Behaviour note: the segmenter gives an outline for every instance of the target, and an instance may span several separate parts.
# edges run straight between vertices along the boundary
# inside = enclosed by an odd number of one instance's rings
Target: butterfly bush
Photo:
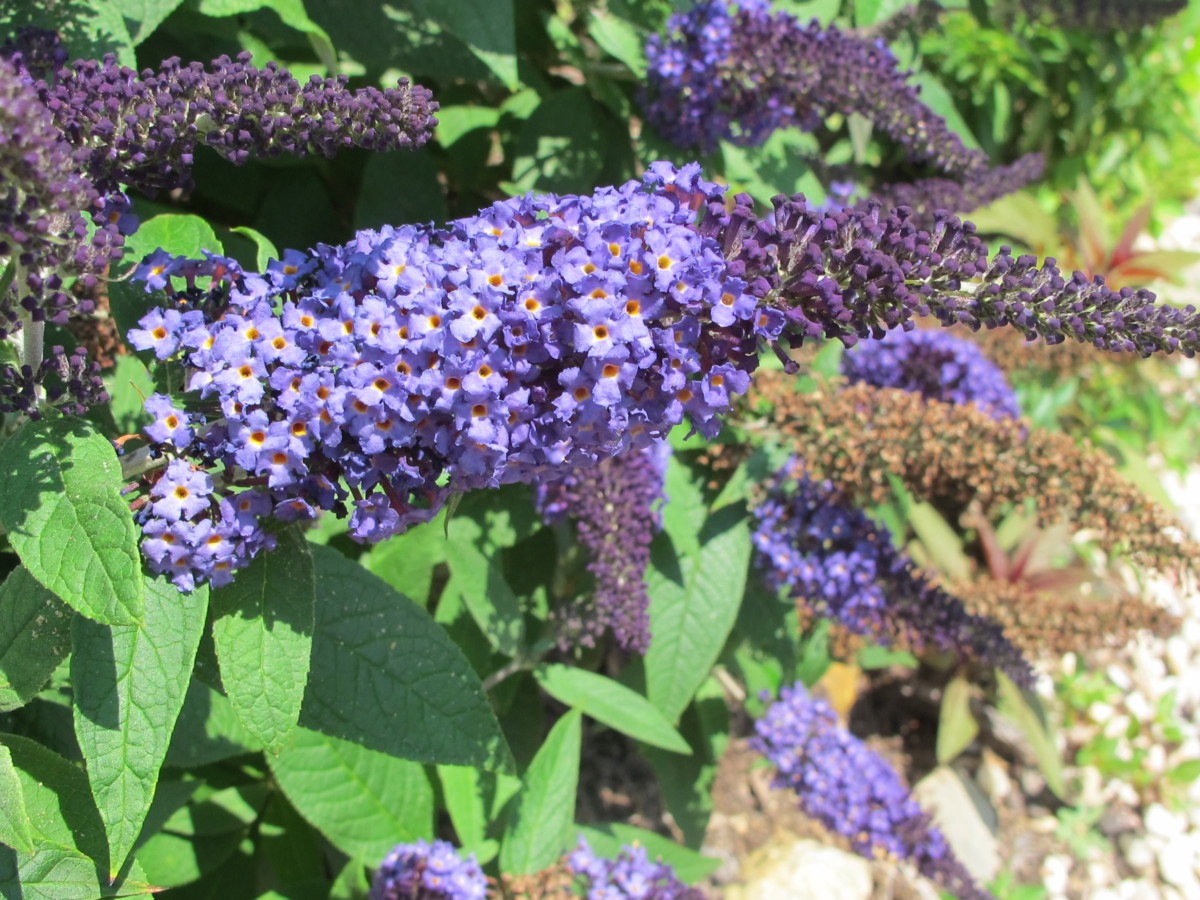
[[[577,540],[589,556],[587,569],[596,581],[593,595],[559,612],[559,644],[564,649],[573,644],[591,647],[609,629],[622,649],[644,655],[651,639],[648,611],[649,597],[644,578],[654,534],[661,526],[661,509],[666,500],[664,480],[671,447],[663,441],[645,449],[618,456],[553,481],[542,482],[536,487],[535,504],[548,525],[570,518],[576,523]]]
[[[833,115],[861,115],[904,150],[910,162],[934,167],[940,178],[884,189],[924,208],[963,211],[999,198],[1041,174],[1041,158],[1030,154],[1010,166],[993,169],[985,152],[966,147],[957,135],[919,99],[919,91],[882,40],[870,40],[815,21],[807,25],[785,12],[773,12],[766,1],[731,3],[726,0],[705,0],[686,12],[670,17],[665,36],[651,36],[646,45],[648,72],[643,104],[648,121],[673,143],[711,153],[722,139],[749,146],[761,144],[777,129],[792,127],[811,132]]]
[[[1019,684],[1030,686],[1034,677],[1028,662],[991,619],[970,614],[961,603],[924,577],[909,558],[894,547],[889,531],[871,520],[864,512],[845,503],[831,483],[811,480],[794,460],[773,475],[752,510],[755,561],[771,590],[781,590],[817,614],[834,620],[853,634],[868,635],[879,643],[947,653],[985,665],[998,667]]]
[[[699,179],[699,168],[657,164],[640,181],[598,191],[590,197],[525,196],[440,228],[409,226],[362,232],[349,244],[290,253],[262,274],[244,273],[229,259],[190,261],[155,253],[134,274],[151,290],[166,290],[170,305],[150,311],[128,337],[134,346],[185,366],[191,398],[186,411],[159,394],[148,401],[159,449],[218,469],[204,503],[163,506],[163,498],[190,487],[200,475],[178,458],[155,485],[142,515],[145,530],[171,539],[145,548],[153,570],[170,573],[182,588],[201,578],[222,584],[269,539],[257,521],[311,519],[319,508],[350,513],[350,534],[372,543],[432,517],[452,493],[559,476],[627,451],[648,447],[686,417],[701,434],[714,435],[734,395],[747,389],[756,338],[756,306],[743,281],[728,274],[717,243],[695,229],[696,210],[721,190]]]
[[[953,854],[944,837],[907,790],[891,766],[840,725],[829,704],[810,695],[800,683],[782,688],[779,698],[756,723],[751,745],[776,768],[775,786],[794,790],[804,813],[847,839],[853,851],[870,859],[909,860],[919,871],[962,900],[991,897],[976,885],[968,872]]]
[[[879,339],[862,341],[846,352],[841,360],[841,372],[851,384],[862,382],[880,388],[895,388],[916,393],[927,399],[956,404],[974,404],[996,418],[1017,418],[1020,414],[1015,393],[1000,368],[987,359],[976,344],[944,331],[924,330],[905,331],[897,329],[889,332]]]
[[[474,855],[470,854],[466,859],[461,858],[449,842],[438,840],[431,842],[420,839],[411,843],[401,843],[385,856],[376,872],[369,895],[369,900],[483,900],[487,895],[487,881]]]

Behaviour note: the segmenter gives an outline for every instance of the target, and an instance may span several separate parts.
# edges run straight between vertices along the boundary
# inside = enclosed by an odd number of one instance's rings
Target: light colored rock
[[[865,859],[810,839],[785,839],[772,842],[749,857],[743,865],[741,883],[725,888],[726,900],[794,900],[801,897],[828,898],[832,900],[868,900],[874,891],[870,864]]]
[[[1000,865],[999,847],[995,834],[997,824],[995,811],[982,791],[971,781],[962,777],[954,768],[940,765],[913,787],[913,795],[920,805],[931,814],[935,823],[945,836],[953,852],[976,880],[985,883],[995,877]]]
[[[1064,854],[1050,854],[1043,860],[1041,871],[1043,885],[1050,895],[1065,895],[1068,887],[1072,861],[1070,857]]]
[[[1170,811],[1160,803],[1153,803],[1146,810],[1144,817],[1144,822],[1147,833],[1151,835],[1168,839],[1184,834],[1187,829],[1187,820],[1183,815]]]
[[[1159,850],[1157,854],[1159,874],[1164,881],[1180,889],[1185,896],[1200,897],[1200,882],[1197,878],[1194,868],[1196,849],[1189,836],[1181,834],[1171,838]]]
[[[1125,667],[1116,663],[1112,663],[1107,666],[1105,670],[1106,675],[1109,681],[1124,692],[1128,692],[1132,689],[1133,685],[1132,677]]]
[[[1140,723],[1149,723],[1155,718],[1155,711],[1153,707],[1140,691],[1135,690],[1128,693],[1124,699],[1125,707],[1129,714]]]
[[[1122,900],[1161,900],[1162,894],[1158,887],[1154,882],[1144,879],[1126,879],[1116,887]]]
[[[1153,871],[1156,865],[1156,860],[1154,851],[1145,837],[1134,834],[1125,834],[1118,839],[1118,843],[1125,861],[1132,871],[1140,875],[1148,874]]]
[[[1186,640],[1180,636],[1176,635],[1167,639],[1164,653],[1166,665],[1171,674],[1178,676],[1183,676],[1187,674],[1192,666],[1193,651]]]
[[[989,749],[984,748],[978,770],[976,774],[976,780],[994,807],[1000,807],[1011,796],[1013,789],[1013,783],[1008,773],[1008,766],[999,756]]]

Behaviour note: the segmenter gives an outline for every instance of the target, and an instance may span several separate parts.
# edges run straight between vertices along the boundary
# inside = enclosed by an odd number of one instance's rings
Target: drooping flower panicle
[[[800,683],[781,689],[780,697],[756,724],[751,746],[777,768],[775,786],[794,790],[804,813],[848,840],[854,851],[870,859],[904,859],[914,864],[918,871],[963,900],[980,900],[992,896],[977,886],[968,872],[953,854],[944,837],[902,783],[893,768],[840,725],[830,705],[810,695]]]
[[[196,147],[208,146],[238,165],[253,156],[320,154],[329,157],[350,146],[379,151],[419,147],[432,134],[437,106],[428,90],[402,79],[396,87],[349,89],[346,77],[313,78],[302,84],[272,61],[260,69],[251,64],[249,52],[232,59],[222,56],[206,66],[173,58],[140,73],[119,65],[110,54],[101,61],[81,60],[57,70],[52,80],[37,82],[36,87],[56,126],[74,150],[75,162],[103,194],[131,186],[147,193],[192,187],[191,170]]]
[[[179,357],[190,373],[188,386],[196,395],[192,456],[217,463],[239,483],[252,484],[284,522],[352,504],[350,535],[373,543],[432,516],[451,493],[562,475],[659,440],[686,417],[701,433],[714,434],[735,395],[747,389],[757,341],[767,335],[752,322],[757,310],[742,281],[728,276],[718,245],[695,228],[696,210],[720,197],[720,189],[699,179],[699,168],[657,164],[639,181],[584,197],[528,196],[504,202],[441,229],[410,226],[363,232],[351,243],[306,254],[291,251],[261,275],[245,274],[230,260],[185,261],[152,254],[134,274],[152,289],[167,290],[172,305],[151,311],[129,335],[132,345],[166,359]],[[215,278],[207,293],[195,285],[204,275]],[[200,519],[216,516],[215,505],[198,513]]]
[[[907,556],[894,548],[888,529],[873,522],[864,512],[843,502],[831,483],[808,479],[802,465],[792,462],[768,480],[762,497],[752,507],[756,562],[771,590],[786,590],[790,596],[816,614],[831,618],[854,634],[867,635],[880,643],[953,654],[960,658],[1000,668],[1017,683],[1032,684],[1032,669],[1022,655],[1004,636],[1001,628],[989,619],[968,613],[962,603],[924,577]]]
[[[660,524],[662,505],[665,501],[664,479],[671,448],[664,440],[650,447],[608,459],[595,466],[538,485],[535,497],[538,510],[549,524],[569,517],[575,522],[578,542],[589,556],[587,570],[595,579],[594,593],[558,613],[560,647],[578,644],[590,647],[609,629],[622,649],[644,655],[650,642],[648,607],[649,598],[644,579],[653,537]]]
[[[864,383],[883,388],[895,388],[919,394],[926,399],[955,404],[974,404],[995,418],[1017,418],[1020,414],[1015,393],[1001,369],[986,358],[975,343],[945,331],[916,329],[911,331],[895,330],[887,332],[882,338],[861,341],[842,356],[841,372],[851,384]]]

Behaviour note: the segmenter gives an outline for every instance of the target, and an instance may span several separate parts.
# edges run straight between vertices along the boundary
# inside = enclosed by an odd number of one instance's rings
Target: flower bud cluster
[[[925,400],[913,393],[858,384],[839,390],[824,389],[803,394],[795,390],[794,380],[766,371],[756,377],[753,399],[771,405],[770,423],[815,478],[830,479],[851,501],[865,505],[888,502],[891,496],[887,474],[897,478],[917,499],[933,504],[952,522],[973,503],[993,522],[1011,504],[1034,503],[1038,526],[1049,527],[1064,521],[1092,533],[1096,542],[1108,553],[1127,553],[1133,562],[1165,571],[1200,570],[1200,546],[1188,539],[1180,522],[1120,476],[1108,455],[1065,434],[1042,431],[1016,420],[995,418],[977,408]]]
[[[871,859],[910,860],[920,872],[962,900],[992,896],[977,886],[950,849],[944,837],[902,783],[896,772],[880,757],[840,725],[830,705],[809,695],[802,684],[782,688],[780,697],[756,724],[751,746],[777,768],[775,786],[793,789],[805,814],[848,839],[854,852]]]
[[[76,170],[71,147],[65,142],[27,76],[0,57],[0,274],[9,266],[12,280],[0,290],[0,339],[19,329],[21,320],[62,322],[76,302],[67,289],[67,279],[75,278],[82,289],[90,288],[123,241],[117,227],[101,220],[104,203],[89,180]],[[100,227],[90,236],[85,212],[91,212]]]
[[[384,857],[375,875],[368,900],[485,900],[487,889],[487,881],[473,853],[464,860],[458,856],[452,844],[439,840],[429,842],[419,839],[413,843],[399,844]]]
[[[40,418],[42,408],[49,405],[68,415],[83,415],[91,406],[106,403],[108,396],[101,378],[99,365],[89,361],[83,347],[68,354],[62,346],[54,346],[35,369],[30,365],[0,364],[0,413],[19,413],[34,419]]]
[[[704,893],[679,881],[670,865],[650,861],[645,848],[640,846],[622,847],[621,852],[614,861],[598,857],[582,837],[578,846],[567,858],[569,868],[582,879],[582,887],[588,900],[704,900]]]
[[[934,316],[944,325],[963,325],[973,329],[1012,326],[1031,340],[1039,336],[1053,345],[1069,338],[1118,352],[1195,354],[1200,347],[1200,315],[1194,307],[1157,306],[1153,292],[1125,288],[1114,292],[1099,275],[1091,279],[1078,271],[1066,278],[1049,257],[1041,266],[1033,255],[1014,256],[1006,246],[991,258],[971,224],[939,214],[931,230],[920,228],[907,208],[888,212],[879,207],[832,211],[811,207],[802,195],[775,198],[773,215],[757,218],[750,197],[738,195],[734,210],[712,209],[700,229],[716,237],[730,262],[730,272],[746,277],[755,293],[764,298],[763,316],[779,316],[779,332],[795,347],[810,337],[839,338],[848,344],[869,336],[876,337],[919,316]]]
[[[1021,685],[1032,684],[1032,670],[1020,652],[1004,636],[1001,628],[989,619],[968,613],[962,603],[926,579],[907,556],[894,548],[888,529],[874,523],[863,511],[844,504],[831,483],[813,481],[804,474],[803,467],[792,462],[769,479],[762,498],[753,505],[755,559],[771,590],[783,590],[818,616],[828,616],[854,634],[867,635],[886,645],[900,643],[915,650],[945,652],[1002,670]]]
[[[103,194],[132,186],[152,195],[159,191],[191,187],[191,170],[196,146],[207,145],[237,165],[254,155],[266,156],[319,154],[329,157],[350,146],[377,151],[420,147],[433,131],[436,107],[428,90],[402,79],[395,88],[350,90],[345,76],[323,79],[316,75],[303,85],[273,62],[261,69],[251,66],[249,52],[232,59],[222,55],[208,67],[172,58],[139,74],[106,56],[102,61],[81,60],[57,70],[53,82],[37,82],[37,89],[57,128],[74,149],[75,162]]]
[[[844,353],[840,370],[851,384],[862,382],[880,388],[894,388],[920,394],[924,399],[954,404],[973,404],[995,418],[1018,418],[1020,414],[1015,393],[1000,368],[986,358],[976,344],[945,331],[896,329],[885,334],[882,338],[862,341]]]
[[[704,0],[687,12],[670,18],[666,37],[652,36],[645,47],[649,67],[646,106],[647,119],[669,139],[682,146],[712,151],[720,138],[747,145],[761,144],[777,128],[790,127],[812,130],[833,114],[865,116],[877,130],[904,148],[911,161],[932,164],[941,173],[960,176],[989,166],[985,153],[967,148],[942,119],[919,100],[918,91],[886,46],[815,22],[805,26],[787,12],[772,13],[769,4],[760,0],[731,5],[729,0]]]
[[[502,202],[441,229],[413,226],[361,232],[350,244],[288,254],[261,274],[246,274],[228,259],[189,261],[153,253],[134,273],[151,290],[166,290],[169,305],[149,312],[128,336],[133,346],[183,363],[188,372],[189,422],[160,448],[222,467],[224,484],[262,487],[277,519],[309,518],[322,508],[345,513],[352,498],[350,534],[373,543],[431,517],[452,493],[553,477],[656,442],[686,417],[703,435],[715,434],[735,395],[747,390],[756,342],[766,334],[755,324],[756,302],[742,280],[728,275],[718,245],[695,229],[696,209],[720,198],[720,189],[699,179],[699,168],[655,164],[642,180],[582,197],[528,196]],[[197,286],[205,275],[213,280],[206,293]],[[211,507],[187,518],[212,517]]]
[[[648,612],[649,600],[644,578],[654,534],[661,525],[661,507],[666,501],[663,487],[671,447],[664,440],[648,448],[617,456],[553,481],[538,483],[534,502],[548,525],[569,517],[575,521],[578,541],[589,557],[587,569],[596,582],[591,596],[558,613],[560,647],[566,648],[574,643],[591,648],[610,629],[621,649],[643,655],[648,650],[651,637]]]

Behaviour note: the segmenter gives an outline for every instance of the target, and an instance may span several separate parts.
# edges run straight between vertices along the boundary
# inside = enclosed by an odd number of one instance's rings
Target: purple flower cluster
[[[841,726],[833,710],[824,701],[811,697],[800,683],[782,689],[781,696],[756,724],[751,746],[777,768],[775,786],[793,789],[805,814],[848,839],[854,851],[870,859],[888,858],[910,860],[920,872],[963,900],[992,896],[978,887],[951,851],[945,839],[887,763]]]
[[[969,613],[961,602],[925,579],[907,556],[894,548],[888,529],[875,524],[864,512],[842,503],[832,483],[810,480],[799,466],[790,463],[772,477],[760,502],[753,506],[755,559],[771,590],[783,590],[819,615],[830,617],[848,630],[886,644],[900,641],[913,649],[945,652],[999,668],[1023,686],[1032,683],[1032,670],[1020,651],[1004,637],[1003,629],[989,619]]]
[[[368,900],[485,900],[487,885],[486,879],[473,853],[465,860],[460,858],[450,843],[439,840],[430,843],[420,839],[413,843],[397,845],[382,861],[375,875]]]
[[[117,228],[104,223],[90,236],[84,212],[100,215],[103,203],[92,184],[76,171],[71,147],[65,142],[27,76],[0,57],[0,266],[14,265],[12,282],[0,289],[0,339],[19,328],[22,317],[37,322],[47,318],[61,322],[76,303],[67,290],[67,280],[75,278],[80,289],[95,287],[97,277],[122,242]]]
[[[941,330],[910,330],[894,329],[881,338],[861,341],[842,356],[841,371],[851,384],[862,382],[881,388],[895,388],[919,394],[926,399],[955,404],[975,404],[994,418],[1018,418],[1020,414],[1016,396],[1003,371],[984,356],[977,344]]]
[[[537,508],[548,524],[570,517],[575,523],[579,543],[589,555],[588,572],[596,579],[592,596],[571,605],[558,613],[559,644],[564,650],[573,643],[591,647],[610,629],[621,649],[644,655],[650,642],[648,607],[649,599],[644,580],[654,534],[661,525],[661,508],[666,499],[663,489],[670,447],[664,440],[652,446],[605,460],[596,466],[573,472],[558,480],[538,483],[535,497]]]
[[[815,22],[805,26],[787,12],[772,13],[769,4],[760,0],[731,5],[727,0],[702,0],[692,9],[669,19],[667,37],[652,36],[645,47],[649,66],[646,108],[647,119],[669,139],[682,146],[712,150],[721,138],[748,145],[760,144],[775,130],[786,126],[812,130],[828,116],[858,114],[868,118],[879,131],[904,148],[911,161],[931,163],[942,173],[959,176],[988,167],[986,154],[966,147],[941,118],[920,101],[916,88],[886,46]]]
[[[254,156],[321,154],[330,157],[343,148],[356,147],[377,151],[420,147],[433,131],[436,107],[428,90],[402,79],[395,88],[350,90],[345,76],[323,79],[315,75],[303,85],[273,62],[262,69],[251,66],[249,52],[232,59],[222,56],[207,67],[173,58],[138,74],[107,55],[102,62],[80,60],[57,70],[53,78],[35,85],[55,124],[74,151],[75,163],[104,194],[130,185],[150,194],[191,185],[191,169],[196,146],[207,145],[237,165]]]
[[[318,247],[311,255],[290,251],[261,274],[247,274],[225,259],[179,260],[159,251],[141,263],[133,277],[167,293],[168,304],[147,314],[128,336],[133,346],[186,365],[191,433],[161,447],[220,467],[223,486],[254,485],[283,521],[314,516],[317,509],[351,510],[350,534],[373,543],[433,516],[451,493],[562,474],[656,442],[685,417],[705,436],[720,430],[719,417],[748,386],[757,340],[768,336],[744,282],[728,274],[718,245],[695,228],[696,209],[720,199],[720,189],[699,179],[699,168],[655,164],[641,180],[584,197],[527,196],[503,202],[442,229],[416,225],[362,232],[349,245]],[[214,515],[211,506],[186,519],[195,524]]]
[[[18,367],[10,364],[0,364],[0,413],[20,413],[34,419],[39,419],[43,406],[49,406],[71,415],[83,415],[91,406],[107,402],[108,396],[101,378],[99,365],[88,361],[85,349],[79,348],[68,354],[62,346],[54,346],[36,368],[27,364]]]
[[[586,900],[704,900],[703,893],[682,883],[677,879],[671,866],[664,863],[650,861],[644,846],[624,847],[616,860],[603,859],[595,854],[585,840],[581,838],[578,846],[567,858],[569,869],[582,879]]]
[[[837,338],[850,345],[860,338],[876,337],[919,316],[933,316],[943,324],[973,328],[1014,327],[1030,339],[1042,337],[1049,345],[1072,339],[1116,352],[1195,354],[1200,347],[1200,315],[1194,307],[1157,306],[1153,292],[1125,288],[1115,292],[1098,276],[1091,279],[1079,272],[1065,277],[1049,257],[1041,266],[1033,255],[1016,257],[1004,246],[992,259],[971,224],[938,214],[931,229],[921,229],[907,208],[888,212],[878,207],[829,211],[810,206],[802,195],[776,198],[774,213],[758,218],[751,197],[739,194],[731,211],[712,204],[699,229],[717,240],[728,261],[728,272],[745,280],[764,303],[759,316],[778,323],[776,349],[791,368],[782,346],[799,346],[807,337]]]

